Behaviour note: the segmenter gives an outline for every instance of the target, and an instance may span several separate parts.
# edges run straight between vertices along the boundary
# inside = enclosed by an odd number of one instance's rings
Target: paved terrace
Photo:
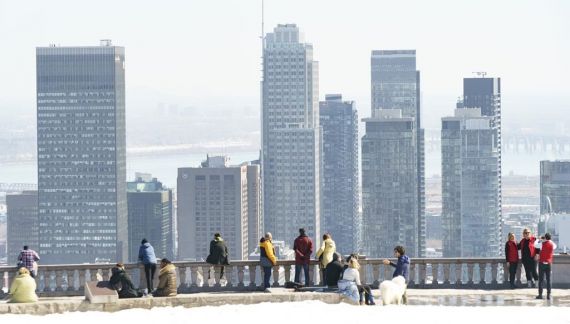
[[[233,261],[231,266],[226,267],[226,277],[220,279],[208,264],[200,262],[174,262],[177,267],[179,293],[178,297],[129,299],[110,304],[90,304],[83,299],[85,281],[95,281],[98,273],[107,281],[112,264],[55,265],[40,265],[37,279],[40,302],[31,304],[12,304],[0,303],[0,313],[15,313],[42,314],[86,310],[115,311],[131,308],[147,308],[169,306],[195,307],[209,305],[234,304],[253,304],[263,302],[274,302],[318,300],[328,303],[341,303],[341,296],[335,293],[315,292],[295,292],[282,288],[284,282],[292,280],[294,275],[294,260],[285,260],[273,269],[273,286],[271,294],[261,292],[261,270],[257,261]],[[551,302],[534,300],[537,289],[506,290],[506,266],[502,258],[416,258],[412,260],[409,288],[409,305],[455,305],[459,306],[502,305],[547,305],[570,306],[570,255],[555,256],[553,270],[554,298]],[[382,280],[391,279],[392,267],[383,265],[381,259],[363,259],[361,263],[361,280],[376,288]],[[139,288],[146,288],[140,265],[128,264],[126,268],[135,283],[139,283]],[[5,292],[16,273],[16,267],[0,267],[0,274],[4,274],[4,288]],[[311,281],[321,283],[317,263],[313,262],[311,266]],[[519,268],[517,284],[525,285],[524,269]]]

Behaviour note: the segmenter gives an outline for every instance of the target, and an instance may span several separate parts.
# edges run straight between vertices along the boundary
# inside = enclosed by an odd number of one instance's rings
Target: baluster
[[[237,273],[238,281],[237,287],[242,288],[245,286],[244,283],[244,266],[238,266],[238,267]]]
[[[212,275],[210,272],[210,267],[209,265],[207,266],[202,266],[202,270],[203,282],[204,282],[203,287],[210,287],[210,280]],[[215,277],[215,274],[214,275]]]
[[[230,265],[225,267],[225,273],[226,287],[233,287],[233,276],[235,267],[232,265]]]
[[[45,272],[44,270],[44,292],[51,292],[51,283],[50,285],[51,279],[51,271],[46,270]]]
[[[66,279],[67,287],[67,291],[75,291],[75,278],[74,273],[75,275],[75,270],[69,269],[66,272]]]
[[[309,266],[309,278],[310,284],[311,286],[315,286],[316,281],[315,278],[316,272],[314,271],[318,271],[319,265],[316,263],[310,263]]]
[[[79,290],[84,290],[86,279],[86,269],[80,269],[78,270],[79,284]]]
[[[479,263],[479,271],[480,279],[479,284],[483,286],[483,288],[486,284],[486,280],[485,279],[487,263]]]
[[[419,274],[419,284],[421,285],[425,285],[426,283],[426,264],[424,263],[422,263],[418,266],[420,267]]]
[[[497,279],[498,271],[498,265],[496,262],[492,262],[494,263],[491,263],[491,272],[492,280],[491,284],[496,286],[498,283],[498,277]]]
[[[107,269],[104,269],[102,270],[103,274],[103,280],[105,281],[109,281],[112,274],[111,268]]]
[[[444,264],[443,265],[443,273],[444,277],[443,280],[443,284],[448,285],[450,284],[450,272],[451,264],[447,263],[446,263]]]
[[[273,266],[273,274],[272,272],[273,278],[273,282],[274,280],[272,287],[279,287],[279,270],[280,266]]]
[[[97,274],[99,274],[99,269],[90,269],[90,277],[91,281],[98,281],[97,278]]]
[[[56,283],[55,291],[63,291],[63,286],[62,288],[63,280],[63,271],[61,270],[56,270],[55,273],[55,285]]]
[[[197,278],[198,280],[199,271],[199,267],[193,266],[190,267],[191,286],[193,288],[194,288],[198,287]]]
[[[390,280],[391,276],[391,266],[389,265],[383,265],[384,271],[383,281],[384,280]]]
[[[470,285],[472,285],[474,284],[473,280],[474,272],[474,265],[473,263],[469,263],[467,264],[468,274],[468,282],[466,282]]]
[[[462,284],[462,263],[461,263],[457,260],[456,259],[454,266],[455,264],[455,283],[457,286],[461,286]]]
[[[413,287],[416,283],[416,275],[418,272],[418,265],[412,263],[410,267],[410,269],[408,287]]]
[[[509,272],[507,264],[504,262],[502,262],[503,266],[503,283],[507,284],[509,282],[508,278]]]
[[[291,265],[283,265],[284,269],[285,277],[285,281],[288,282],[292,280],[290,280],[291,276]]]
[[[214,266],[213,268],[214,284],[215,282],[214,287],[221,287],[220,280],[221,282],[221,266]],[[212,269],[211,267],[210,269]]]
[[[11,271],[8,271],[8,277],[7,288],[7,292],[9,292],[10,287],[13,282],[14,278],[16,277],[17,273],[18,270],[15,269]],[[5,276],[2,276],[2,280],[4,277]]]
[[[252,287],[256,287],[256,269],[257,265],[253,264],[252,264],[250,265],[249,266],[250,283],[249,286]]]
[[[361,283],[363,284],[367,284],[368,282],[367,273],[366,268],[367,270],[367,265],[364,260],[360,260],[363,262],[360,267],[359,272],[360,277],[361,279]]]
[[[380,275],[380,264],[373,264],[372,267],[373,278],[373,282],[372,285],[378,287],[380,283],[379,279]]]
[[[187,277],[187,267],[183,265],[182,264],[179,268],[178,266],[179,272],[179,277],[178,277],[180,282],[178,290],[181,292],[184,292],[188,290],[188,285],[186,281]]]
[[[432,285],[437,285],[439,284],[438,279],[439,268],[439,264],[435,263],[431,263],[432,282]]]
[[[139,289],[147,289],[146,276],[145,277],[144,265],[140,264],[138,268],[139,270]]]

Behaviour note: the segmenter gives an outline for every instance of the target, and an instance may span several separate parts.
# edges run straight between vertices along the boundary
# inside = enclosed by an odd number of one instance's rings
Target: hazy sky
[[[422,77],[422,90],[424,98],[424,115],[437,110],[439,115],[428,118],[436,124],[441,116],[440,112],[451,113],[456,97],[461,94],[462,77],[471,76],[473,71],[487,71],[489,75],[503,77],[503,103],[534,103],[551,102],[540,109],[569,108],[570,70],[570,1],[479,0],[475,1],[428,1],[266,0],[265,31],[269,31],[278,23],[297,23],[307,40],[314,44],[315,57],[320,63],[320,98],[326,93],[342,93],[346,99],[356,100],[362,117],[369,113],[370,97],[370,50],[375,49],[416,49]],[[261,11],[260,0],[144,1],[104,0],[88,1],[66,0],[12,1],[0,0],[0,110],[19,109],[32,112],[35,107],[35,47],[55,43],[63,46],[98,45],[99,39],[110,38],[117,45],[126,47],[127,75],[127,104],[129,114],[137,111],[128,105],[133,96],[149,91],[185,98],[190,102],[259,104]],[[505,115],[516,113],[515,104],[505,107]]]

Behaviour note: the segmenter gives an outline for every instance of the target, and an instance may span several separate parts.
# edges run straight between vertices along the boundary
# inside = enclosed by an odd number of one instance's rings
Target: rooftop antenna
[[[477,75],[478,76],[482,78],[485,78],[487,74],[487,72],[481,71],[475,71],[477,72],[472,72],[472,73]]]

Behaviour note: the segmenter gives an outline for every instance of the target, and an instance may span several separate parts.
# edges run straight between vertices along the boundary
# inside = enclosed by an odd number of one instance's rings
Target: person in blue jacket
[[[142,238],[141,245],[139,249],[138,260],[143,263],[144,267],[147,286],[147,292],[150,293],[153,291],[153,279],[155,275],[157,263],[155,253],[153,248],[146,238]]]
[[[409,273],[410,261],[409,257],[405,254],[405,250],[403,246],[398,245],[394,249],[394,255],[397,259],[397,263],[392,262],[386,259],[382,261],[386,265],[390,265],[395,268],[393,274],[393,278],[399,276],[403,276],[407,284],[409,280]],[[404,292],[403,299],[404,304],[407,304],[407,296]]]

